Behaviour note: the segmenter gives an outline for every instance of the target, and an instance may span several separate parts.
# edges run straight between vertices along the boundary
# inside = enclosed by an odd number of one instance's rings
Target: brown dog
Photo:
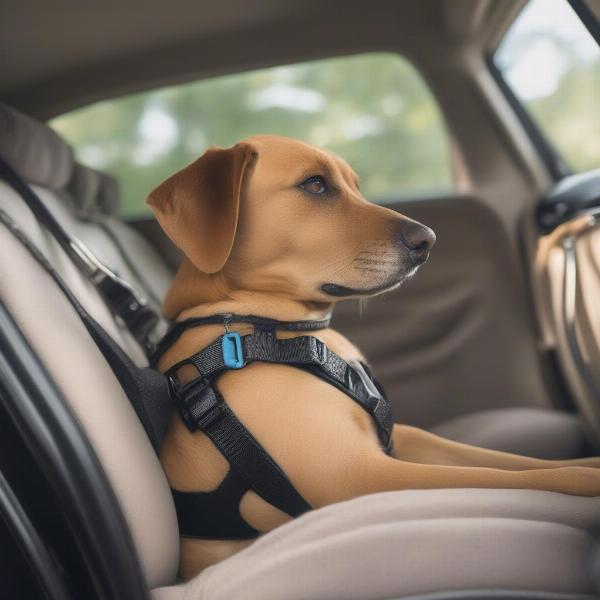
[[[431,230],[389,209],[369,203],[360,194],[357,175],[342,159],[326,151],[291,139],[257,135],[229,149],[213,149],[154,189],[148,200],[166,233],[186,255],[163,307],[167,317],[180,319],[222,313],[253,314],[284,320],[320,319],[328,315],[339,299],[374,295],[399,285],[425,261],[436,238]],[[540,489],[580,495],[600,495],[600,459],[548,461],[491,451],[452,442],[413,427],[394,425],[394,457],[383,454],[371,416],[341,391],[310,374],[286,365],[255,363],[238,371],[225,373],[217,384],[228,405],[290,478],[297,490],[314,508],[370,493],[390,490],[461,487]],[[209,491],[217,488],[230,466],[202,432],[190,433],[178,416],[173,418],[160,455],[171,486],[182,491]],[[186,578],[238,551],[251,542],[181,539],[181,575]],[[203,348],[224,333],[222,325],[210,325],[188,330],[163,357],[159,366],[163,370]],[[291,519],[250,490],[242,499],[240,513],[251,526],[264,533]],[[359,350],[333,329],[323,329],[313,333],[346,360],[361,358]],[[251,333],[251,325],[230,326],[233,331]],[[294,337],[299,333],[280,332],[278,337]]]

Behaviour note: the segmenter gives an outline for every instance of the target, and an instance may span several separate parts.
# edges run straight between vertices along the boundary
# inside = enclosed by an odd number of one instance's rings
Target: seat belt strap
[[[143,368],[136,366],[112,338],[87,311],[71,291],[60,275],[41,252],[29,239],[4,210],[0,210],[0,221],[7,229],[56,283],[76,312],[121,385],[146,432],[157,455],[173,411],[173,406],[169,396],[168,382],[164,375],[150,368]]]
[[[149,298],[156,307],[160,307],[163,303],[153,290],[149,281],[140,270],[131,258],[119,236],[104,222],[97,217],[90,221],[100,228],[118,251],[122,259],[131,273],[138,281],[145,284],[145,290]]]
[[[126,327],[145,350],[149,357],[154,350],[155,344],[152,335],[159,321],[159,315],[148,306],[146,299],[136,290],[95,257],[91,251],[79,240],[67,233],[27,182],[0,156],[0,179],[4,180],[22,198],[39,222],[54,238],[79,270],[96,288],[112,314],[124,322]]]

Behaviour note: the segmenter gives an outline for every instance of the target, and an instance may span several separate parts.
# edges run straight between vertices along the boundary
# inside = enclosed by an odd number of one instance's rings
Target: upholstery
[[[67,197],[74,213],[80,218],[85,220],[97,215],[113,215],[118,211],[120,200],[120,191],[118,183],[112,176],[82,165],[75,162],[72,175],[67,187]]]
[[[71,148],[51,129],[40,125],[37,121],[3,104],[0,104],[0,154],[31,183],[37,184],[54,190],[62,188],[67,183],[71,176],[73,168],[73,154]]]
[[[117,180],[113,177],[107,174],[99,172],[100,180],[100,184],[96,201],[97,208],[101,214],[108,215],[113,215],[117,213],[120,205],[120,188]]]
[[[94,211],[99,191],[101,179],[101,174],[97,171],[79,164],[75,162],[73,170],[72,176],[67,186],[67,202],[74,214],[81,219],[87,219],[89,214]]]
[[[158,460],[135,413],[113,373],[75,313],[53,281],[4,227],[0,225],[0,246],[4,250],[0,259],[0,300],[6,305],[44,366],[68,401],[98,456],[120,504],[132,535],[146,579],[150,587],[173,582],[178,561],[178,529],[170,490]],[[88,282],[84,281],[53,240],[43,233],[27,214],[17,215],[12,211],[13,218],[17,218],[20,226],[46,254],[89,312],[134,356],[136,343],[117,327],[102,301]],[[11,190],[0,184],[0,208],[22,206]],[[143,356],[138,347],[138,362]]]
[[[600,498],[581,498],[547,492],[523,490],[455,490],[440,490],[391,492],[362,497],[309,513],[267,534],[249,547],[225,561],[207,569],[187,584],[153,591],[152,600],[216,600],[236,598],[247,600],[353,600],[376,600],[460,589],[522,590],[555,593],[592,594],[598,591],[598,566],[592,563],[598,551],[598,541],[592,533],[600,524]]]
[[[144,573],[150,587],[172,582],[176,575],[179,542],[176,518],[168,483],[141,425],[114,375],[75,313],[54,283],[4,227],[0,225],[0,246],[3,250],[0,262],[0,300],[5,304],[78,418],[101,462],[118,499],[132,535]],[[75,165],[70,149],[48,128],[0,104],[0,131],[10,133],[10,137],[0,137],[0,153],[32,183],[35,191],[57,219],[68,231],[83,241],[101,261],[143,289],[106,233],[97,223],[81,217],[94,211],[103,182],[102,174]],[[48,259],[88,311],[139,365],[148,364],[144,352],[125,328],[116,322],[90,283],[84,279],[51,236],[39,225],[26,205],[10,187],[0,181],[0,208],[10,216]],[[147,243],[132,231],[126,234],[142,247]],[[167,269],[161,272],[159,264],[154,270],[163,274],[163,284],[166,288]],[[74,188],[82,195],[88,195],[85,200],[75,199]],[[70,182],[78,176],[77,185]],[[109,193],[114,193],[114,187],[108,187]]]
[[[142,289],[147,291],[150,299],[155,298],[160,300],[160,304],[172,282],[173,272],[165,261],[145,238],[118,218],[106,215],[103,219],[103,225],[109,230],[135,265],[135,273],[128,269],[133,276],[133,280],[139,282]]]
[[[432,432],[446,438],[495,450],[510,452],[547,459],[565,459],[583,456],[586,450],[586,440],[580,419],[575,415],[554,410],[529,408],[513,408],[481,411],[450,419],[430,428]]]
[[[160,314],[162,301],[172,280],[173,272],[145,238],[114,215],[118,208],[120,200],[120,191],[118,183],[112,176],[75,163],[72,177],[64,193],[58,198],[50,198],[53,213],[65,228],[81,239],[92,251],[100,259],[128,281],[135,284]]]

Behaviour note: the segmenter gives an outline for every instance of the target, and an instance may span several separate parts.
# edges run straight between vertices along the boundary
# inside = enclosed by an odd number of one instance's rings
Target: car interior
[[[152,165],[152,145],[171,136],[166,117],[148,119],[144,176],[129,185],[127,171],[101,160],[77,136],[96,135],[118,158],[132,148],[110,137],[111,127],[130,127],[126,120],[110,123],[102,104],[163,90],[161,103],[175,87],[258,73],[256,80],[281,67],[383,55],[405,59],[438,112],[448,172],[442,188],[373,186],[372,199],[432,227],[439,240],[421,273],[401,288],[365,302],[340,303],[332,324],[361,348],[391,398],[395,419],[465,443],[542,458],[563,459],[600,455],[600,236],[596,221],[600,211],[600,111],[586,113],[586,106],[600,106],[600,2],[596,0],[445,0],[348,2],[220,1],[48,3],[7,1],[1,6],[0,155],[33,189],[56,220],[96,258],[136,290],[157,313],[181,258],[143,204],[153,185],[184,164],[165,160],[163,171]],[[0,479],[1,584],[15,597],[192,599],[421,598],[590,598],[600,596],[600,499],[528,490],[410,490],[366,496],[313,511],[258,539],[248,548],[183,583],[178,577],[179,535],[171,493],[155,451],[121,384],[61,287],[14,233],[21,232],[57,273],[80,304],[139,367],[149,364],[143,347],[10,184],[0,178],[0,425],[2,432]],[[568,105],[582,120],[570,123],[576,140],[564,148],[527,107],[535,86],[505,64],[519,59],[512,49],[495,58],[532,5],[541,14],[566,14],[587,44],[585,57],[594,78],[585,90],[590,102]],[[375,117],[345,136],[370,170],[389,159],[392,182],[411,137],[391,134],[388,147],[366,133]],[[337,63],[345,80],[336,93],[351,94],[355,80],[377,89],[374,74],[357,62]],[[242,117],[227,114],[227,105],[207,102],[189,118],[236,124]],[[254,107],[289,103],[281,84],[269,98],[254,90]],[[326,111],[315,97],[296,89],[309,114]],[[219,139],[198,137],[188,151],[195,157]],[[576,162],[567,155],[589,138],[591,151]],[[423,181],[433,177],[426,149],[415,156],[424,162]],[[538,48],[542,67],[556,56],[542,43]],[[258,119],[239,126],[239,139],[261,125]],[[163,335],[170,324],[161,316],[154,334]],[[283,134],[303,135],[291,122]],[[529,89],[521,98],[517,83]]]

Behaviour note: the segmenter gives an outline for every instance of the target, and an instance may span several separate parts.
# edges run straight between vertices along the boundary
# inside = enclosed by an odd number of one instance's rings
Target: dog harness
[[[175,364],[167,372],[171,397],[190,432],[203,431],[231,465],[228,473],[218,488],[211,492],[187,492],[172,490],[181,536],[210,539],[252,539],[260,533],[244,521],[239,511],[240,500],[251,489],[272,505],[294,517],[312,508],[294,487],[284,472],[237,418],[218,391],[216,385],[219,378],[225,371],[242,369],[254,362],[281,364],[298,368],[324,380],[345,393],[367,411],[374,419],[382,449],[389,454],[392,448],[391,433],[393,422],[390,406],[381,387],[366,364],[358,361],[345,361],[314,336],[306,335],[288,339],[277,339],[276,330],[297,331],[311,331],[327,327],[330,320],[285,322],[259,317],[226,314],[187,320],[175,323],[160,344],[152,359],[153,365],[186,329],[202,325],[220,323],[224,326],[225,333],[199,352]],[[178,370],[187,365],[194,366],[199,377],[182,384],[177,377]],[[246,336],[229,330],[230,323],[251,323],[255,332]]]

